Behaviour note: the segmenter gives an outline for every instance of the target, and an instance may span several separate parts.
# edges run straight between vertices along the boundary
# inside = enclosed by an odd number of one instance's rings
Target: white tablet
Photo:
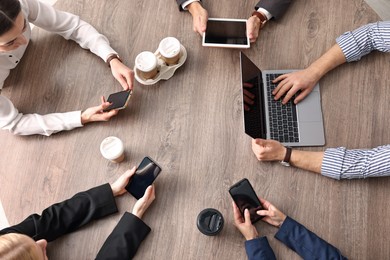
[[[207,28],[203,35],[202,46],[214,47],[237,48],[250,48],[250,42],[248,37],[246,33],[246,19],[236,19],[214,18],[209,18],[207,24]]]

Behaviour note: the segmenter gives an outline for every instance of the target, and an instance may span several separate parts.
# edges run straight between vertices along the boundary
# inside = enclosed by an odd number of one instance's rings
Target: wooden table
[[[113,181],[128,168],[139,163],[146,154],[162,164],[163,170],[156,184],[157,198],[144,217],[145,222],[153,229],[138,251],[135,259],[245,259],[244,239],[233,224],[231,202],[227,188],[245,176],[251,181],[257,193],[340,249],[343,254],[351,259],[384,259],[389,257],[390,249],[387,238],[390,231],[389,178],[346,181],[337,181],[294,168],[286,168],[277,163],[258,163],[251,150],[251,140],[243,131],[240,92],[239,50],[201,47],[201,38],[192,31],[192,19],[189,13],[179,13],[175,1],[95,0],[59,0],[56,7],[79,15],[107,36],[128,65],[132,67],[137,54],[144,50],[155,51],[161,39],[170,36],[177,37],[187,49],[188,57],[183,67],[179,68],[171,79],[152,86],[144,86],[137,83],[129,107],[109,122],[92,124],[80,129],[56,134],[50,137],[37,136],[21,137],[2,131],[0,135],[1,156],[0,197],[10,224],[17,223],[33,212],[40,212],[46,207],[96,185]],[[60,37],[35,28],[32,41],[21,63],[11,74],[3,91],[22,112],[48,113],[84,109],[99,103],[99,97],[121,89],[102,60],[73,43],[65,41]],[[348,64],[330,73],[320,81],[327,147],[302,149],[317,151],[329,147],[368,148],[390,143],[389,92],[389,54],[374,53],[357,63]],[[261,32],[261,38],[245,53],[262,69],[293,69],[306,67],[334,44],[336,37],[346,31],[380,19],[362,0],[346,0],[312,1],[296,0],[282,19],[269,22]],[[91,224],[50,244],[48,252],[51,259],[93,259],[106,238],[118,221],[124,211],[132,209],[135,199],[127,194],[117,200],[120,212]],[[247,18],[257,1],[231,1],[204,1],[211,17]],[[207,206],[218,209],[225,216],[225,227],[217,237],[206,237],[196,229],[196,215]],[[104,138],[112,135],[120,137],[125,143],[126,159],[122,164],[111,164],[100,155],[99,144]],[[272,237],[277,229],[265,223],[257,223],[257,227],[261,235],[266,235],[278,259],[299,259],[298,255]]]

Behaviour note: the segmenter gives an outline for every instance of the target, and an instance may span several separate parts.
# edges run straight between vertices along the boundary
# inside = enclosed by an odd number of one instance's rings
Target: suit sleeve
[[[112,232],[108,237],[97,255],[96,260],[123,259],[132,259],[136,253],[140,245],[149,233],[151,231],[150,227],[146,225],[143,221],[134,215],[130,213],[126,212]]]
[[[27,235],[36,240],[45,239],[49,242],[54,240],[60,236],[69,233],[94,220],[108,215],[117,212],[116,203],[109,184],[105,184],[91,189],[87,191],[78,193],[71,198],[60,203],[55,204],[45,209],[40,215],[36,214],[31,215],[20,223],[0,231],[0,234],[13,233],[18,233]]]
[[[291,218],[287,217],[277,233],[276,233],[275,237],[283,243],[288,247],[293,250],[297,253],[304,259],[346,259],[337,248],[328,243],[306,228],[302,225]]]
[[[245,243],[245,247],[248,258],[248,260],[275,260],[276,258],[273,251],[268,242],[267,238],[264,236],[265,237],[256,238],[251,240],[247,240]]]
[[[278,19],[282,17],[283,15],[287,10],[291,2],[291,0],[260,0],[257,4],[255,8],[256,10],[259,8],[263,8],[272,14],[272,16],[276,19]]]
[[[189,0],[176,0],[178,7],[180,11],[184,11],[182,7],[182,4],[188,1]],[[202,0],[198,0],[196,1],[202,2]]]

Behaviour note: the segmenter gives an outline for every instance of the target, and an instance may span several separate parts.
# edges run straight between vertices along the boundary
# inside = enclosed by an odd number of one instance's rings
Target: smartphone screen
[[[134,196],[137,200],[141,198],[144,194],[147,187],[151,185],[157,177],[161,171],[161,167],[156,164],[151,158],[145,157],[140,164],[137,169],[126,188],[127,191]]]
[[[105,111],[103,112],[111,111],[109,110],[119,109],[117,110],[123,109],[126,107],[132,93],[131,89],[130,91],[121,91],[116,93],[110,94],[107,100],[107,102],[113,103],[107,108],[103,110]]]
[[[244,217],[244,210],[247,209],[250,211],[251,222],[254,223],[263,217],[259,215],[255,212],[263,208],[258,197],[253,189],[253,188],[248,179],[245,178],[240,181],[232,186],[229,190],[229,192],[240,211],[242,216]]]

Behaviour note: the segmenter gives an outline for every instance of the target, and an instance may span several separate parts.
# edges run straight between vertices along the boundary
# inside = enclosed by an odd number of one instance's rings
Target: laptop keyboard
[[[271,81],[283,74],[266,74],[266,80],[268,104],[270,124],[270,135],[271,139],[276,140],[280,142],[299,142],[298,126],[296,109],[296,105],[291,101],[295,99],[296,95],[293,96],[289,102],[285,105],[282,104],[280,100],[276,101],[275,102],[274,97],[271,92],[276,88],[277,84],[275,84]]]

